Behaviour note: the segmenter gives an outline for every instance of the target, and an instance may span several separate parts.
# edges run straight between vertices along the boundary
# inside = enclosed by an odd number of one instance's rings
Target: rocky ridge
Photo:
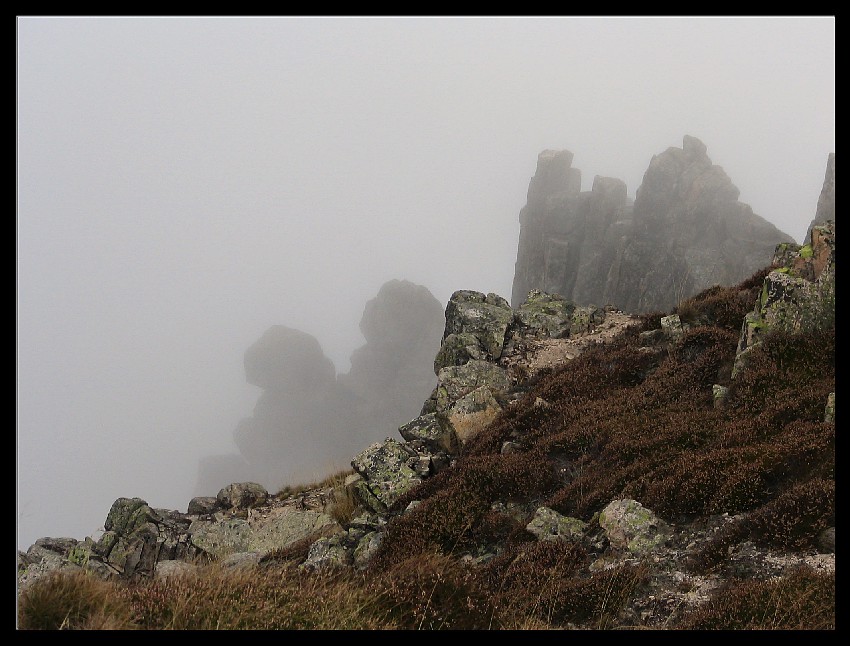
[[[152,508],[142,499],[116,499],[106,518],[104,534],[97,539],[41,538],[18,558],[18,584],[23,588],[49,571],[85,569],[101,577],[127,580],[174,575],[196,568],[199,561],[212,558],[230,567],[255,567],[282,550],[304,545],[302,568],[342,567],[367,568],[389,522],[416,506],[415,500],[403,512],[391,511],[393,504],[423,481],[452,466],[465,445],[541,373],[576,357],[593,344],[608,342],[640,320],[612,308],[582,307],[557,295],[532,290],[519,308],[513,309],[498,295],[462,290],[455,293],[447,304],[445,333],[434,363],[437,384],[418,417],[398,429],[402,440],[389,437],[368,447],[352,459],[353,472],[342,483],[286,496],[273,496],[258,483],[233,483],[213,496],[192,498],[186,512]],[[526,529],[541,540],[578,540],[598,555],[589,570],[610,569],[627,563],[649,563],[651,583],[620,612],[619,627],[667,627],[687,609],[707,601],[729,575],[762,579],[783,576],[802,564],[820,571],[834,571],[834,527],[820,533],[817,552],[789,553],[760,548],[747,540],[730,548],[724,567],[709,575],[694,575],[682,569],[682,563],[740,518],[724,514],[683,523],[662,520],[634,499],[614,499],[600,511],[598,527],[590,532],[586,523],[544,507],[516,507],[515,501],[495,501],[494,507],[510,508],[527,520]],[[754,311],[743,322],[735,369],[746,370],[746,353],[773,327],[829,324],[823,314],[834,309],[835,230],[833,221],[814,226],[807,245],[779,245]],[[675,313],[661,319],[661,328],[641,333],[647,352],[664,352],[677,343],[688,326]],[[342,521],[334,515],[334,504],[345,494],[357,500],[360,514]],[[461,557],[472,563],[484,563],[495,555],[488,545]],[[834,394],[825,405],[824,420],[834,423]],[[723,387],[715,389],[716,406],[723,405]],[[515,450],[511,442],[504,442],[502,453]]]

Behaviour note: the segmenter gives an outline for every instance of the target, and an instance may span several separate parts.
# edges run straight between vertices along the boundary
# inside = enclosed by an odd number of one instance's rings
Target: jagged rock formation
[[[811,238],[812,228],[818,224],[824,224],[830,221],[835,222],[835,153],[829,153],[823,186],[818,200],[816,213],[814,218],[808,228],[804,243],[811,243]]]
[[[794,240],[755,213],[747,205],[737,201],[739,192],[720,166],[713,165],[701,140],[685,135],[682,148],[672,147],[653,157],[631,205],[623,181],[597,176],[590,192],[580,192],[580,171],[571,167],[573,155],[570,151],[543,151],[538,158],[537,170],[530,183],[527,204],[520,213],[521,226],[511,303],[516,308],[533,288],[559,295],[583,305],[609,305],[633,313],[670,310],[683,299],[715,284],[726,285],[737,283],[768,264],[776,244]]]
[[[806,245],[786,244],[778,245],[773,261],[774,270],[767,275],[760,297],[753,311],[745,317],[738,346],[733,375],[746,364],[748,354],[759,344],[766,334],[776,329],[792,333],[819,328],[827,328],[835,325],[835,226],[833,221],[828,220],[822,224],[813,224],[809,233],[809,241]]]

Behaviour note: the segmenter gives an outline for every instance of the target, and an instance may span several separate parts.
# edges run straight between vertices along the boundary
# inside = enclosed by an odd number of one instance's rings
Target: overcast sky
[[[365,305],[388,279],[404,279],[426,286],[443,305],[457,288],[493,292],[510,299],[521,209],[541,150],[569,149],[588,191],[596,174],[620,178],[633,198],[652,156],[695,135],[740,190],[740,200],[800,242],[815,212],[828,157],[835,147],[835,17],[737,18],[569,18],[17,17],[17,545],[24,550],[40,536],[84,537],[97,532],[117,497],[142,497],[154,506],[186,511],[202,456],[237,452],[232,433],[241,418],[250,416],[260,390],[245,383],[243,353],[273,324],[287,325],[315,335],[340,372],[348,372],[351,352],[365,342],[357,327]]]

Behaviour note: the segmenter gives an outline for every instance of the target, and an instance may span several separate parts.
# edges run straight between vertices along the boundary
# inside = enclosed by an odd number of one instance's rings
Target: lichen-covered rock
[[[199,496],[191,499],[187,508],[187,513],[190,515],[206,515],[214,513],[221,508],[218,498],[215,496]]]
[[[252,530],[248,522],[240,518],[228,518],[216,521],[204,520],[197,520],[192,523],[189,528],[192,544],[204,552],[216,558],[222,558],[234,553],[250,551],[249,546]]]
[[[307,557],[301,567],[307,569],[313,569],[333,567],[344,567],[351,566],[353,562],[353,550],[343,534],[330,537],[320,538],[311,545]]]
[[[218,504],[225,508],[246,509],[250,507],[264,504],[268,497],[268,491],[261,484],[253,482],[245,482],[241,483],[233,483],[221,489],[218,493],[216,497]]]
[[[239,569],[244,570],[251,569],[258,564],[262,556],[261,552],[250,551],[245,552],[238,552],[232,553],[226,556],[219,561],[220,565],[225,568],[235,570]]]
[[[159,560],[156,565],[154,575],[158,579],[164,579],[184,577],[194,575],[198,573],[199,567],[195,564],[181,560]]]
[[[145,524],[159,518],[142,498],[118,498],[111,507],[103,527],[107,532],[111,531],[120,534],[129,534]]]
[[[437,385],[431,396],[435,411],[444,412],[457,400],[483,386],[487,387],[493,392],[506,391],[510,386],[510,379],[502,368],[488,361],[472,360],[461,366],[449,366],[440,370]]]
[[[39,539],[24,552],[18,552],[17,577],[19,589],[26,587],[45,575],[60,571],[70,572],[79,571],[87,566],[90,549],[77,539],[66,537],[44,537]]]
[[[252,530],[247,539],[247,550],[264,554],[274,549],[286,547],[302,539],[320,534],[329,535],[343,530],[337,521],[327,514],[321,511],[308,509],[300,510],[289,507],[254,525]]]
[[[714,408],[719,409],[725,408],[728,398],[728,387],[717,384],[712,385],[712,392]]]
[[[410,463],[419,457],[413,452],[406,450],[403,444],[392,438],[388,438],[382,443],[375,443],[355,457],[351,463],[356,472],[364,478],[356,484],[358,493],[365,504],[378,513],[384,513],[400,496],[419,484],[422,480]]]
[[[459,446],[459,440],[452,425],[441,415],[434,413],[427,413],[412,420],[398,429],[400,434],[406,441],[410,442],[418,440],[423,442],[426,446],[434,451],[441,451],[451,454],[457,453]]]
[[[505,299],[495,294],[485,294],[471,290],[457,290],[451,297],[446,307],[444,339],[452,334],[471,333],[476,337],[490,359],[497,360],[501,355],[507,330],[513,318],[513,311]]]
[[[684,332],[684,328],[682,323],[678,314],[672,314],[670,315],[661,317],[661,329],[664,336],[669,339],[676,340],[681,337]]]
[[[477,336],[471,332],[461,332],[459,333],[452,333],[446,336],[434,360],[434,373],[438,374],[443,367],[463,365],[471,360],[487,360],[487,352],[482,346]]]
[[[515,310],[513,328],[524,336],[530,336],[542,338],[563,338],[570,335],[573,322],[573,314],[576,309],[576,304],[557,294],[548,294],[538,289],[534,289],[529,292],[525,301]]]
[[[627,550],[631,553],[639,555],[645,554],[663,546],[669,535],[669,526],[651,511],[633,499],[622,499],[613,501],[602,510],[599,517],[599,524],[603,528],[612,547]]]
[[[354,550],[353,557],[353,566],[358,569],[363,569],[367,567],[372,557],[376,552],[380,545],[383,538],[383,533],[379,531],[368,531],[360,538]]]
[[[605,321],[606,313],[604,309],[593,305],[586,305],[575,308],[572,314],[570,324],[570,336],[576,336],[592,332],[595,327],[602,324]]]
[[[481,386],[454,401],[449,407],[446,413],[447,419],[460,443],[465,444],[491,423],[502,409],[496,400],[491,389],[487,386]]]
[[[835,393],[833,392],[828,395],[827,402],[825,407],[824,422],[835,423]]]
[[[753,311],[747,314],[743,322],[732,373],[733,378],[745,369],[751,349],[759,344],[766,334],[776,330],[792,333],[831,327],[835,325],[835,230],[833,221],[811,228],[811,242],[792,252],[789,247],[778,248],[773,261],[781,258],[785,264],[772,271],[765,277],[762,289]]]
[[[543,506],[537,509],[533,518],[526,526],[526,530],[535,535],[540,540],[576,540],[581,538],[587,526],[585,522],[579,519],[565,516],[547,507]]]

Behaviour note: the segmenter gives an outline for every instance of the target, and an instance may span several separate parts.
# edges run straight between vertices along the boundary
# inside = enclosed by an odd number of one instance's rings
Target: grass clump
[[[777,580],[736,580],[731,582],[711,600],[685,617],[679,627],[683,630],[835,630],[835,574],[817,572],[807,567],[801,567],[787,576]]]
[[[22,630],[121,630],[134,628],[132,608],[127,600],[115,595],[115,585],[83,571],[58,572],[35,581],[19,592],[17,614],[18,628]]]

